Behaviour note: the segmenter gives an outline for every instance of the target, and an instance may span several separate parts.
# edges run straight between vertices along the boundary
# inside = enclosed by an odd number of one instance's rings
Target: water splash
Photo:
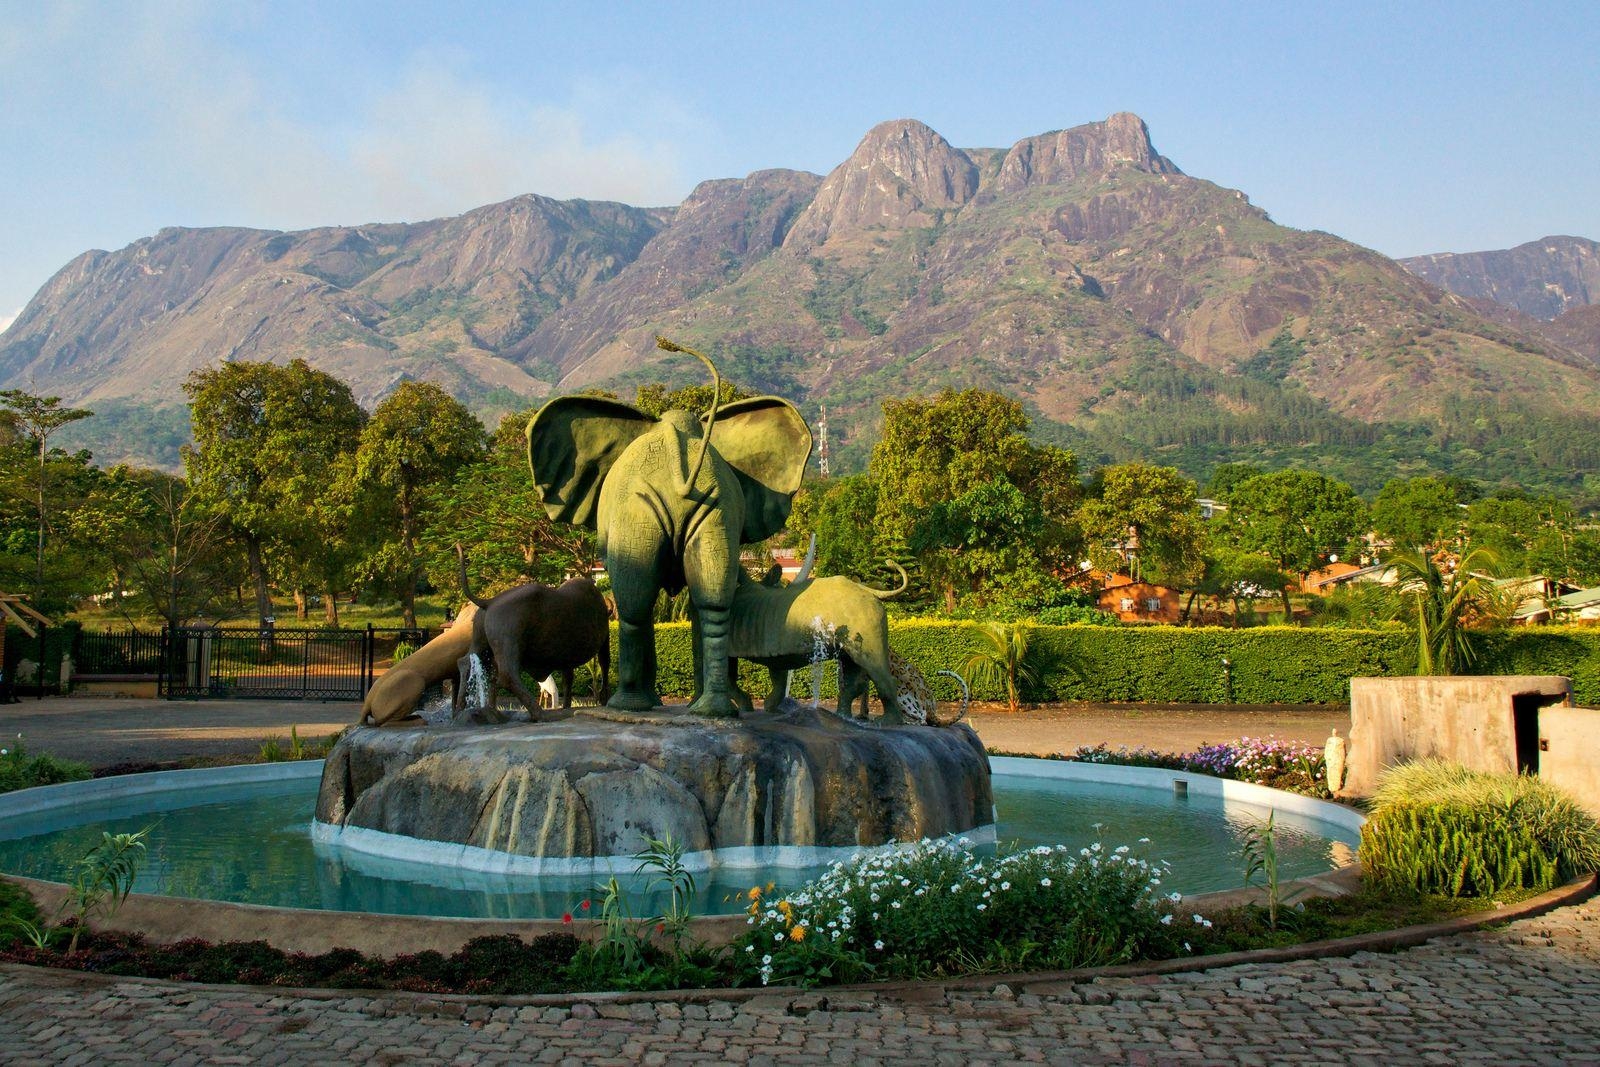
[[[480,657],[475,652],[468,655],[469,662],[468,675],[465,687],[466,706],[470,708],[487,708],[489,701],[489,685],[486,671]]]
[[[815,616],[812,624],[813,646],[810,666],[813,695],[812,708],[821,708],[824,663],[834,655],[836,626],[823,620],[821,616]]]

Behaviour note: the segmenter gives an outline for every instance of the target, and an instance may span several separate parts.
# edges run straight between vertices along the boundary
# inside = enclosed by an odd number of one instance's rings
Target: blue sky
[[[1024,136],[1134,110],[1148,121],[1156,147],[1190,174],[1243,190],[1283,224],[1331,231],[1392,255],[1505,247],[1555,232],[1600,238],[1600,5],[1573,4],[1229,4],[495,3],[34,3],[0,0],[0,323],[7,322],[50,275],[86,248],[115,249],[168,225],[246,225],[272,228],[437,217],[524,193],[675,204],[700,180],[786,166],[824,173],[846,157],[868,127],[890,118],[918,117],[961,147],[1005,146]]]

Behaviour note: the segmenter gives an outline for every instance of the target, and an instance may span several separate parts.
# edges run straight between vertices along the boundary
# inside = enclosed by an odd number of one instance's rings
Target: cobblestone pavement
[[[975,993],[928,987],[895,991],[769,994],[749,1000],[615,1002],[600,998],[559,1007],[394,995],[277,995],[269,991],[114,981],[12,967],[0,968],[0,1063],[64,1065],[121,1062],[203,1064],[301,1063],[444,1064],[555,1063],[1052,1063],[1600,1064],[1600,903],[1599,899],[1494,931],[1444,938],[1404,952],[1053,986],[1020,982]]]

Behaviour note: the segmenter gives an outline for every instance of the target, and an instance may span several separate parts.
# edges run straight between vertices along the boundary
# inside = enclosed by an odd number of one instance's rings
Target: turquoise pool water
[[[523,876],[469,872],[350,854],[334,846],[315,845],[309,834],[318,782],[314,778],[164,792],[7,819],[0,829],[0,872],[59,881],[68,879],[71,865],[107,832],[129,832],[152,826],[147,860],[135,888],[137,892],[296,908],[470,917],[557,918],[591,896],[594,876]],[[1241,843],[1246,827],[1265,821],[1267,809],[1209,797],[1176,798],[1170,789],[1046,780],[996,772],[993,778],[1000,846],[1129,844],[1140,856],[1172,864],[1164,889],[1193,893],[1238,887],[1242,882]],[[1356,838],[1350,830],[1279,811],[1275,821],[1281,876],[1285,880],[1326,871],[1351,860]],[[700,915],[740,911],[736,897],[752,884],[774,880],[786,888],[801,884],[821,869],[716,871],[698,876]],[[647,891],[648,876],[618,878],[630,888],[636,913],[651,914],[658,904]]]

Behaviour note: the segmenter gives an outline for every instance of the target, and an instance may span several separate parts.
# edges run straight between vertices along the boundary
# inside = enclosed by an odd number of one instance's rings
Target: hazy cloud
[[[22,308],[17,308],[14,312],[0,316],[0,334],[3,334],[17,319],[21,315]]]

